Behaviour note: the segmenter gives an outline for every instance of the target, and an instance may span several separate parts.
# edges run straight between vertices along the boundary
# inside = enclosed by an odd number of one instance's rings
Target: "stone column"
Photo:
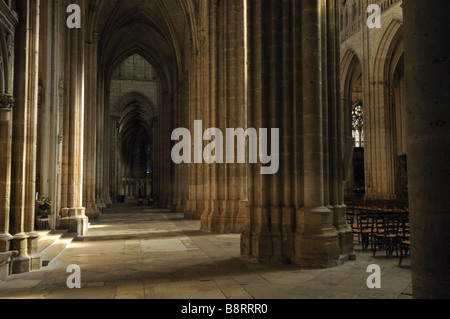
[[[450,42],[448,38],[450,26],[447,22],[450,9],[450,2],[445,0],[430,1],[404,1],[405,78],[406,84],[406,109],[409,193],[411,226],[411,264],[414,298],[450,299],[450,277],[448,273],[450,268],[450,250],[449,233],[450,217],[447,198],[450,193],[450,168],[449,161],[450,139],[450,72]]]
[[[246,227],[241,236],[241,255],[253,261],[259,262],[270,261],[272,258],[272,246],[269,222],[269,209],[267,204],[269,199],[266,193],[267,176],[261,175],[260,168],[261,164],[253,164],[249,166],[249,173],[248,188],[249,204]],[[264,89],[263,85],[267,71],[263,59],[264,40],[263,36],[266,35],[264,24],[264,16],[269,10],[264,10],[264,6],[267,6],[267,1],[261,1],[253,2],[247,1],[246,17],[248,32],[248,75],[248,120],[249,126],[256,128],[264,127],[263,97]]]
[[[105,198],[105,175],[104,164],[106,159],[105,154],[104,138],[105,134],[105,115],[104,90],[103,78],[100,78],[97,83],[98,83],[97,88],[97,101],[98,105],[97,112],[97,136],[101,137],[97,140],[96,151],[96,190],[96,202],[97,206],[101,211],[107,207]]]
[[[278,149],[272,149],[272,155],[279,155],[279,164],[278,171],[271,175],[263,175],[261,163],[248,165],[248,201],[247,224],[242,236],[242,255],[256,261],[281,262],[290,263],[294,254],[295,203],[296,202],[295,189],[297,185],[295,160],[298,149],[297,138],[299,114],[296,107],[301,107],[298,92],[299,88],[298,71],[301,67],[298,60],[298,41],[301,37],[297,23],[300,10],[297,1],[284,0],[279,2],[267,1],[247,2],[246,8],[248,63],[248,94],[247,105],[248,127],[258,129],[267,129],[268,135],[265,141],[259,131],[259,142],[265,143],[270,147],[274,137],[272,129],[279,129]]]
[[[85,214],[85,209],[82,205],[83,185],[84,127],[85,65],[85,48],[84,33],[83,29],[67,29],[66,34],[66,39],[65,80],[67,84],[66,89],[66,123],[68,127],[68,134],[65,141],[68,145],[67,160],[67,204],[66,208],[69,218],[68,220],[69,232],[77,233],[82,236],[87,234],[88,228],[88,219]],[[85,9],[84,1],[80,1],[80,6]]]
[[[96,155],[97,127],[97,105],[96,101],[97,93],[97,51],[96,36],[94,35],[86,46],[86,70],[88,70],[86,77],[85,115],[85,135],[84,139],[85,153],[84,157],[83,204],[86,209],[86,214],[89,219],[97,220],[99,216],[100,211],[95,201],[96,197],[95,181]]]
[[[343,164],[343,141],[345,137],[344,131],[343,114],[340,93],[340,32],[339,28],[340,24],[339,17],[340,16],[338,0],[332,0],[327,2],[326,12],[327,20],[326,24],[328,37],[327,38],[327,76],[328,88],[327,92],[328,104],[329,134],[329,152],[330,156],[329,167],[329,205],[333,213],[333,224],[338,233],[340,252],[342,259],[354,259],[353,233],[346,220],[346,207],[344,201]]]
[[[223,64],[221,64],[225,46],[223,36],[224,30],[220,28],[220,23],[222,16],[224,3],[219,1],[210,1],[206,7],[208,20],[207,29],[205,60],[203,66],[205,69],[205,76],[204,80],[209,86],[205,95],[205,113],[199,120],[203,121],[202,135],[208,128],[220,128],[220,111],[222,99],[223,91],[220,85],[223,84]],[[210,164],[203,162],[204,173],[205,177],[205,209],[201,217],[201,229],[204,231],[220,231],[220,217],[221,213],[219,189],[219,173],[221,164],[214,163]],[[204,147],[212,141],[208,141],[203,144]]]
[[[0,253],[8,252],[10,249],[10,242],[13,238],[9,232],[10,224],[10,201],[11,179],[11,146],[12,124],[12,110],[14,103],[14,99],[10,94],[0,93],[0,149],[3,150],[0,154]]]
[[[17,18],[5,3],[0,6],[0,13],[2,17],[0,24],[0,58],[2,62],[0,66],[0,71],[3,77],[0,81],[0,177],[0,254],[9,252],[13,237],[10,233],[10,204],[11,182],[11,157],[13,108],[15,100],[12,95],[13,89],[13,63],[12,54],[14,47],[13,43],[14,33],[14,26],[17,22]],[[0,273],[0,278],[9,273],[9,267],[6,267],[5,272]]]
[[[12,249],[18,251],[19,255],[13,260],[12,269],[12,273],[22,273],[30,271],[30,257],[28,254],[28,238],[26,227],[26,190],[27,138],[28,107],[29,71],[28,67],[29,51],[29,31],[32,29],[29,23],[30,5],[30,0],[21,0],[16,2],[16,11],[18,15],[19,22],[16,28],[16,36],[14,62],[14,71],[15,75],[14,82],[14,94],[16,101],[13,116],[11,175],[11,207],[10,225],[13,236]]]
[[[309,267],[326,267],[335,265],[339,257],[339,251],[337,234],[332,224],[332,215],[330,210],[324,206],[323,130],[322,121],[322,81],[327,79],[322,79],[321,66],[322,59],[320,11],[320,0],[302,0],[302,22],[303,102],[303,157],[304,207],[297,211],[297,224],[295,238],[295,262],[301,265]]]
[[[203,110],[203,104],[201,101],[201,95],[203,91],[202,81],[204,71],[202,67],[203,63],[203,57],[205,54],[204,41],[205,43],[205,22],[201,14],[198,22],[200,31],[198,32],[197,37],[193,42],[189,56],[189,63],[187,67],[192,70],[189,74],[189,94],[188,99],[190,112],[189,113],[189,124],[190,132],[194,133],[194,121],[202,118]],[[189,165],[189,186],[187,205],[185,215],[186,218],[191,219],[200,219],[205,205],[203,187],[203,167],[196,163]]]
[[[205,40],[201,58],[202,78],[203,88],[201,98],[203,113],[197,120],[201,120],[203,125],[201,130],[196,131],[197,136],[203,136],[206,129],[214,126],[214,116],[216,104],[216,98],[214,88],[216,84],[215,72],[217,67],[216,62],[216,55],[214,54],[220,45],[217,41],[216,35],[218,7],[217,2],[207,1],[203,8],[205,17]],[[211,224],[216,222],[217,219],[214,213],[213,201],[216,185],[212,176],[217,165],[211,165],[204,163],[203,156],[203,150],[207,143],[202,142],[201,150],[196,148],[194,151],[194,163],[200,163],[203,171],[204,210],[201,217],[201,230],[206,231],[212,227]]]
[[[52,230],[60,227],[61,197],[62,150],[63,134],[64,94],[64,87],[59,72],[52,72],[52,70],[60,70],[62,62],[60,57],[62,53],[60,42],[60,32],[67,26],[63,23],[62,16],[50,13],[60,11],[63,4],[52,1],[46,1],[46,7],[45,2],[41,2],[41,11],[47,10],[46,15],[48,17],[45,40],[48,49],[44,59],[46,59],[46,67],[45,76],[43,83],[45,90],[42,119],[40,140],[41,139],[40,157],[41,169],[41,194],[43,190],[45,195],[51,197],[52,201],[51,215],[49,217],[49,225]],[[47,175],[43,174],[45,171]]]
[[[227,47],[232,49],[225,50],[226,84],[227,89],[223,102],[225,106],[224,124],[225,128],[247,128],[245,97],[245,74],[244,9],[244,1],[238,0],[225,1],[229,6],[226,10],[228,19],[224,22],[228,30],[226,34],[227,40]],[[237,153],[235,150],[234,164],[227,164],[224,168],[223,184],[225,184],[224,193],[225,201],[223,207],[224,214],[221,223],[221,232],[232,232],[241,233],[245,228],[246,216],[247,212],[246,191],[246,164],[237,163]],[[224,154],[226,162],[227,152]]]
[[[39,10],[40,4],[40,0],[30,1],[29,12],[29,31],[28,70],[28,84],[27,101],[28,105],[27,109],[26,136],[27,134],[25,172],[25,206],[24,229],[28,237],[28,253],[31,259],[30,268],[31,272],[40,268],[40,259],[38,252],[37,240],[39,236],[35,231],[36,193],[36,165],[37,155],[36,151],[37,145],[38,109],[38,79],[39,57],[39,20],[40,14]]]

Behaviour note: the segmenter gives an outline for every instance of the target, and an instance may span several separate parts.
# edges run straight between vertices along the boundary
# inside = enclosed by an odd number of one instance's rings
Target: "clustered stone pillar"
[[[0,154],[0,232],[0,253],[6,253],[10,251],[10,242],[13,238],[9,232],[10,224],[9,217],[10,219],[10,204],[11,160],[11,145],[12,123],[12,110],[14,103],[14,99],[10,94],[0,93],[0,149],[4,150]]]
[[[95,190],[97,207],[101,210],[107,208],[106,192],[107,188],[105,185],[105,170],[104,166],[105,156],[105,145],[104,138],[99,138],[97,142],[96,149],[96,186]],[[97,99],[98,104],[97,111],[97,121],[96,126],[97,136],[102,136],[105,132],[105,119],[104,98],[104,94],[100,93]],[[98,92],[104,92],[104,87],[103,82],[99,81],[97,87]]]
[[[13,43],[14,33],[14,26],[17,22],[16,18],[5,4],[1,4],[0,13],[3,18],[0,22],[0,58],[2,62],[0,65],[2,77],[0,80],[0,176],[0,256],[1,260],[0,269],[0,280],[10,274],[10,262],[15,253],[11,252],[11,241],[13,237],[10,233],[10,204],[11,182],[11,159],[12,129],[13,111],[15,100],[12,94],[13,86],[11,74],[13,70],[12,63],[12,53],[14,49]]]
[[[202,118],[202,97],[204,90],[202,90],[203,70],[202,66],[204,58],[205,52],[204,48],[205,44],[205,35],[206,21],[201,14],[195,23],[199,25],[198,34],[191,40],[189,54],[186,54],[186,68],[191,70],[188,77],[186,93],[186,101],[189,106],[189,124],[190,132],[195,135],[193,122]],[[201,215],[204,210],[203,175],[203,171],[201,165],[189,165],[188,198],[186,203],[185,218],[194,219],[200,219]],[[204,1],[200,4],[204,6]]]
[[[450,139],[450,73],[450,57],[449,24],[443,22],[448,20],[447,16],[450,9],[450,2],[443,0],[432,1],[432,2],[404,1],[405,80],[406,85],[408,172],[411,227],[411,264],[414,298],[450,299],[450,278],[448,274],[450,267],[450,244],[449,240],[450,226],[450,216],[447,200],[450,190],[450,168],[449,161]]]
[[[236,0],[229,1],[215,1],[209,2],[207,10],[208,16],[207,27],[208,32],[205,40],[205,76],[207,76],[210,87],[205,97],[205,105],[210,109],[204,113],[210,115],[197,118],[203,121],[204,130],[211,127],[218,128],[225,133],[227,128],[245,128],[245,118],[244,113],[245,105],[243,89],[244,85],[243,16],[243,2]],[[244,221],[241,215],[245,212],[239,204],[246,198],[240,188],[244,181],[245,174],[237,174],[236,170],[239,166],[243,168],[243,164],[237,164],[234,157],[234,164],[227,164],[217,163],[204,165],[205,183],[205,208],[201,218],[203,231],[224,232],[222,233],[237,232],[243,229]],[[224,148],[224,163],[228,155]],[[229,51],[230,47],[237,48]]]
[[[187,66],[191,71],[188,83],[187,94],[187,101],[189,105],[189,126],[194,137],[194,133],[202,138],[205,131],[209,128],[219,128],[225,134],[227,128],[246,128],[244,90],[244,51],[243,2],[239,0],[227,1],[200,1],[199,30],[198,38],[190,45],[191,50],[187,59]],[[227,155],[224,150],[224,163],[216,163],[208,164],[203,161],[203,147],[213,141],[207,141],[194,150],[194,155],[199,155],[189,167],[188,196],[186,204],[186,215],[192,218],[201,218],[201,229],[206,232],[219,232],[226,233],[242,231],[245,225],[246,205],[245,183],[246,179],[246,166],[237,162],[225,164]],[[195,132],[194,125],[195,120],[202,121],[203,126],[201,131]]]
[[[339,70],[338,39],[336,27],[337,15],[333,11],[337,6],[336,1],[302,1],[284,0],[279,2],[267,1],[247,2],[248,49],[249,53],[248,86],[248,126],[259,128],[280,128],[280,169],[278,174],[267,176],[260,174],[260,165],[250,165],[249,170],[249,209],[246,228],[242,235],[241,247],[243,256],[256,261],[295,263],[307,267],[326,267],[336,265],[353,256],[351,232],[345,221],[345,207],[343,203],[342,160],[342,127],[338,124],[342,117],[339,97],[336,92],[339,85]]]
[[[11,11],[6,3],[0,3],[0,13],[3,19],[0,22],[0,59],[2,62],[0,65],[0,73],[3,75],[0,79],[0,180],[0,280],[11,274],[12,270],[11,263],[13,259],[18,255],[18,251],[14,250],[12,241],[15,238],[9,233],[13,231],[10,217],[11,181],[12,155],[12,134],[13,112],[15,101],[13,94],[13,66],[15,25],[18,23],[17,18]],[[25,271],[29,270],[25,267]]]
[[[325,106],[324,124],[327,129],[327,144],[328,142],[327,155],[328,161],[324,162],[327,172],[325,180],[326,195],[324,199],[327,206],[332,212],[333,225],[338,234],[340,254],[340,258],[347,259],[345,258],[354,259],[355,255],[353,240],[353,233],[351,228],[347,223],[346,216],[347,208],[345,204],[345,199],[344,188],[345,188],[343,163],[345,143],[346,145],[345,134],[345,104],[342,104],[342,100],[340,94],[340,77],[341,71],[340,40],[339,1],[328,1],[323,7],[323,14],[326,27],[322,33],[327,49],[323,59],[323,65],[326,66],[327,73],[327,79],[326,90],[323,90],[324,98],[327,102],[322,104]]]
[[[85,214],[85,209],[83,206],[83,173],[84,141],[85,99],[85,38],[83,29],[71,29],[67,28],[65,42],[65,57],[66,67],[64,75],[64,80],[66,85],[65,100],[65,108],[64,117],[65,131],[63,143],[65,146],[63,156],[63,162],[66,174],[65,179],[66,183],[62,185],[66,193],[66,204],[62,206],[68,219],[68,226],[69,232],[77,233],[82,236],[87,234],[88,228],[88,219]],[[78,2],[83,11],[86,6],[83,0]]]
[[[28,237],[28,253],[30,257],[30,270],[32,271],[40,268],[40,259],[37,246],[38,234],[34,231],[35,227],[36,196],[37,146],[38,106],[38,101],[39,87],[38,83],[39,57],[40,1],[31,1],[29,7],[29,42],[28,57],[29,55],[28,68],[28,83],[27,102],[28,104],[26,118],[27,118],[26,131],[27,139],[25,168],[26,166],[25,199],[25,210],[24,229]]]
[[[83,184],[83,205],[86,209],[86,215],[89,219],[98,220],[100,215],[100,211],[96,203],[96,191],[95,187],[96,181],[96,154],[97,132],[96,128],[97,122],[97,105],[96,101],[97,95],[97,67],[97,37],[95,33],[86,45],[86,69],[92,71],[87,74],[86,79],[85,112],[84,143]]]
[[[37,123],[37,106],[38,84],[37,77],[39,42],[39,1],[27,1],[23,0],[16,3],[19,21],[16,30],[14,94],[16,102],[13,114],[11,184],[11,229],[13,236],[12,249],[18,251],[19,255],[13,260],[12,267],[13,273],[21,273],[39,268],[39,257],[35,256],[37,248],[36,244],[37,236],[34,232],[35,204],[36,147],[37,139],[36,127]]]

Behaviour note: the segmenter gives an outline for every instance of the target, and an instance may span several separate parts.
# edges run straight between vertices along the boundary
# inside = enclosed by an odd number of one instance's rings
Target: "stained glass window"
[[[355,141],[355,147],[359,148],[363,148],[365,143],[364,142],[364,125],[363,112],[363,108],[361,104],[357,104],[353,109],[352,112],[352,134]]]
[[[152,172],[152,168],[151,153],[152,149],[151,146],[149,146],[147,152],[147,174],[151,174]]]

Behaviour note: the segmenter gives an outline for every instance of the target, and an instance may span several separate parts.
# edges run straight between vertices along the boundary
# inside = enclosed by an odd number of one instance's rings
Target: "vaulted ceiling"
[[[88,38],[94,42],[96,36],[99,42],[99,59],[102,75],[107,79],[120,63],[132,54],[139,54],[148,60],[155,68],[162,80],[162,84],[168,89],[176,81],[181,71],[184,48],[191,39],[191,35],[195,28],[195,18],[192,18],[196,9],[192,0],[90,0],[90,28]]]

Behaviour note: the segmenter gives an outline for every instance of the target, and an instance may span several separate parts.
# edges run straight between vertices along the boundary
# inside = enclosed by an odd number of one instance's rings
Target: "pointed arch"
[[[370,87],[368,99],[369,110],[367,113],[368,128],[366,133],[366,142],[368,146],[366,161],[366,168],[371,177],[370,198],[375,199],[391,200],[396,198],[396,164],[397,160],[396,151],[396,131],[395,133],[396,114],[391,87],[392,81],[391,73],[395,68],[394,64],[398,63],[401,55],[396,54],[403,50],[403,24],[401,20],[396,17],[392,17],[389,23],[385,22],[386,27],[382,29],[377,38],[374,53],[369,63],[370,72],[370,77],[367,82]]]
[[[0,93],[7,93],[9,89],[8,81],[9,77],[9,62],[7,50],[6,37],[3,26],[0,23]]]
[[[374,62],[372,69],[372,74],[374,74],[374,79],[390,79],[389,73],[392,68],[392,59],[394,55],[394,52],[398,52],[399,50],[403,50],[403,22],[397,19],[393,19],[386,28],[382,35],[378,45],[378,49],[376,51]],[[400,57],[397,57],[397,63],[398,61]]]
[[[341,89],[343,101],[344,104],[343,109],[346,115],[344,120],[345,130],[345,136],[351,136],[351,125],[350,116],[352,109],[355,105],[355,103],[362,103],[362,98],[357,101],[353,101],[352,94],[353,90],[357,81],[362,79],[362,68],[361,61],[357,54],[353,50],[348,50],[344,55],[342,60],[341,67]]]

